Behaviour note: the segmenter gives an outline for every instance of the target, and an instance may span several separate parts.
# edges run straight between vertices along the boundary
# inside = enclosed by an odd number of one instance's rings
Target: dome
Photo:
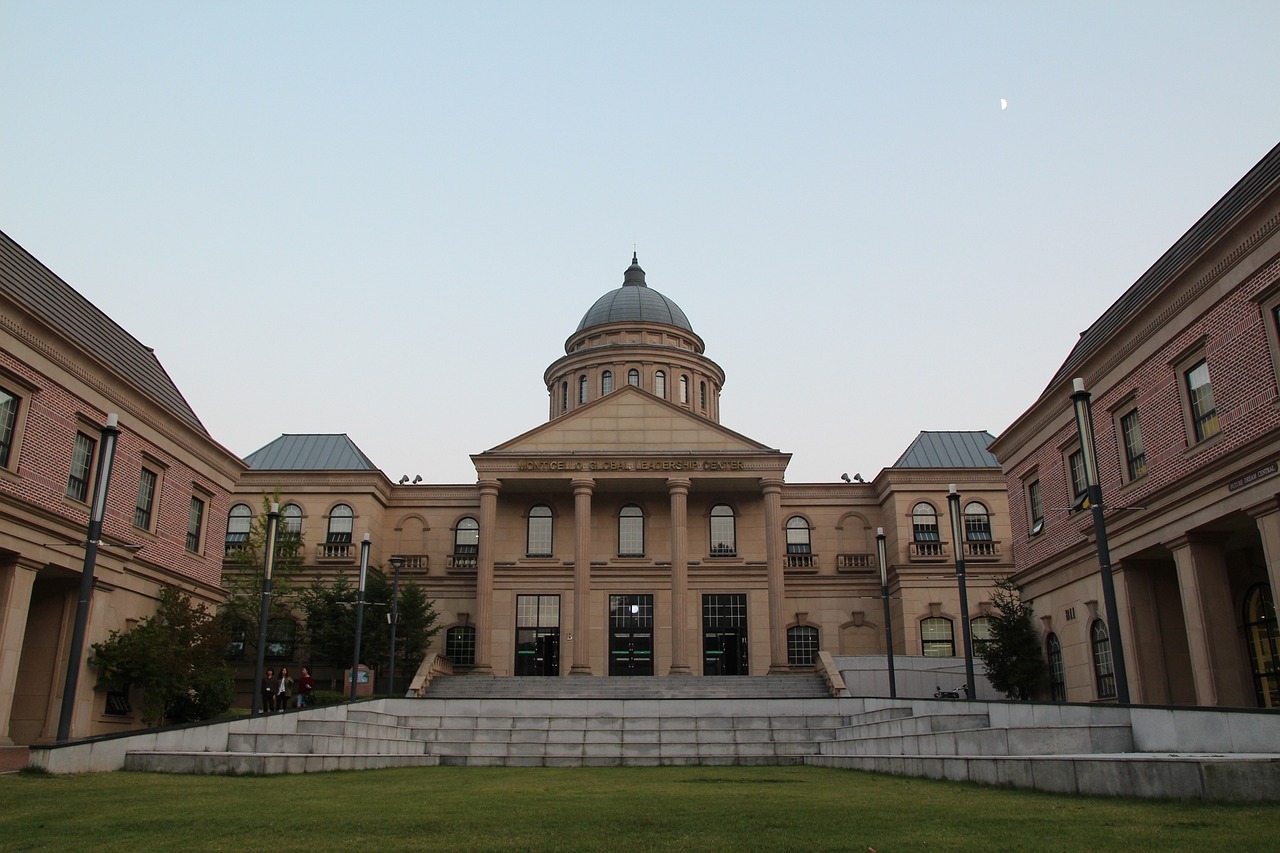
[[[593,326],[624,322],[658,323],[672,326],[693,332],[692,327],[682,309],[670,299],[645,284],[645,272],[639,267],[637,256],[633,254],[632,265],[624,272],[624,285],[600,297],[586,313],[577,328],[578,333]]]

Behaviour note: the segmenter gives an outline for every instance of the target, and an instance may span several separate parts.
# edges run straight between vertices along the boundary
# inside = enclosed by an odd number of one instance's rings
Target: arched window
[[[352,542],[353,514],[352,508],[345,504],[337,504],[330,512],[326,544],[347,544]]]
[[[611,371],[605,369],[601,376],[601,396],[611,393],[613,389],[613,375]]]
[[[975,501],[966,505],[964,513],[965,539],[970,542],[988,542],[992,540],[990,518],[987,508],[982,504]]]
[[[796,554],[807,555],[811,554],[810,528],[807,520],[799,516],[793,516],[786,522],[786,549],[788,554]]]
[[[640,375],[638,370],[634,368],[628,370],[628,384],[632,386],[639,387],[640,383]]]
[[[478,554],[479,526],[478,522],[473,517],[464,517],[458,521],[455,532],[454,555],[473,555]]]
[[[679,378],[679,403],[686,405],[689,403],[689,381],[688,376],[682,374]]]
[[[1270,708],[1280,707],[1280,630],[1277,625],[1277,617],[1269,586],[1263,582],[1250,588],[1245,596],[1244,617],[1244,627],[1259,707]]]
[[[707,387],[705,381],[700,381],[700,407],[705,410],[707,407]]]
[[[1112,698],[1116,697],[1116,686],[1111,646],[1107,626],[1099,619],[1093,622],[1090,629],[1095,674],[1098,694],[1099,699]]]
[[[624,557],[635,557],[644,556],[645,551],[644,532],[644,514],[641,507],[634,505],[627,505],[620,509],[618,523],[618,555]]]
[[[446,633],[445,644],[445,654],[452,662],[454,666],[475,666],[476,629],[472,626],[456,626],[448,629]]]
[[[536,505],[529,510],[527,522],[527,557],[547,557],[552,556],[553,515],[550,508],[544,505]]]
[[[805,667],[810,667],[814,665],[819,649],[819,632],[817,628],[806,626],[798,626],[787,629],[788,662],[790,666]]]
[[[915,505],[912,511],[913,527],[913,541],[918,542],[938,542],[940,539],[939,535],[937,514],[935,508],[927,502],[920,502]]]
[[[983,616],[970,619],[970,634],[973,645],[976,651],[978,640],[989,640],[991,632],[991,617]]]
[[[245,504],[237,504],[229,510],[225,543],[225,551],[229,555],[244,549],[247,545],[252,524],[252,512],[249,506]]]
[[[710,555],[715,556],[736,556],[736,535],[735,516],[732,508],[727,505],[720,504],[712,507],[710,514]]]
[[[301,536],[303,514],[301,509],[295,504],[290,503],[285,506],[281,512],[281,520],[279,536],[289,536],[297,538]]]
[[[952,621],[948,618],[942,617],[931,617],[922,620],[920,628],[921,633],[922,655],[932,657],[955,657],[955,647]]]
[[[666,375],[664,371],[658,370],[655,374],[655,395],[666,400],[667,393],[666,384]]]
[[[569,389],[567,381],[563,381],[561,390],[562,394],[561,407],[561,411],[567,411],[569,404]]]
[[[1053,701],[1060,702],[1066,702],[1065,672],[1060,641],[1054,633],[1050,633],[1046,640],[1047,655],[1049,667],[1051,695]]]
[[[583,404],[587,402],[588,394],[588,379],[586,375],[579,376],[578,389],[578,404]]]

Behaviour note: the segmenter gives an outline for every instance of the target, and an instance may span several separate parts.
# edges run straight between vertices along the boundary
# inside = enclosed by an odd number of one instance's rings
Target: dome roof
[[[593,326],[624,322],[658,323],[677,327],[693,333],[692,327],[682,309],[670,299],[646,285],[644,270],[639,266],[637,256],[633,254],[632,265],[625,271],[623,286],[600,297],[586,313],[577,328],[578,333]]]

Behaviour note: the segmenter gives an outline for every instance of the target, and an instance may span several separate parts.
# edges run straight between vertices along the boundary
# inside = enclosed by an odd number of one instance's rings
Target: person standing
[[[296,700],[296,704],[299,709],[311,705],[313,700],[314,681],[307,667],[303,667],[301,671],[301,675],[297,682],[298,688]]]
[[[274,691],[276,686],[275,682],[273,669],[266,669],[261,687],[261,713],[266,714],[274,710]]]
[[[282,667],[276,682],[275,697],[275,709],[278,711],[286,710],[289,706],[289,702],[290,694],[293,683],[293,679],[289,677],[287,667]]]

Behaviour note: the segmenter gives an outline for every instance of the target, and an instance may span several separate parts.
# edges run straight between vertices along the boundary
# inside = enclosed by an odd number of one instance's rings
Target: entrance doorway
[[[747,598],[745,594],[712,594],[703,596],[704,675],[749,675],[747,639]]]
[[[650,676],[654,675],[653,652],[653,595],[609,595],[610,619],[609,676]]]
[[[556,595],[518,595],[517,600],[515,676],[557,676],[559,672],[559,646],[560,632],[559,615],[560,597]]]
[[[1276,611],[1267,584],[1257,584],[1247,592],[1245,603],[1244,624],[1257,699],[1260,708],[1280,708],[1280,633],[1276,624]]]

